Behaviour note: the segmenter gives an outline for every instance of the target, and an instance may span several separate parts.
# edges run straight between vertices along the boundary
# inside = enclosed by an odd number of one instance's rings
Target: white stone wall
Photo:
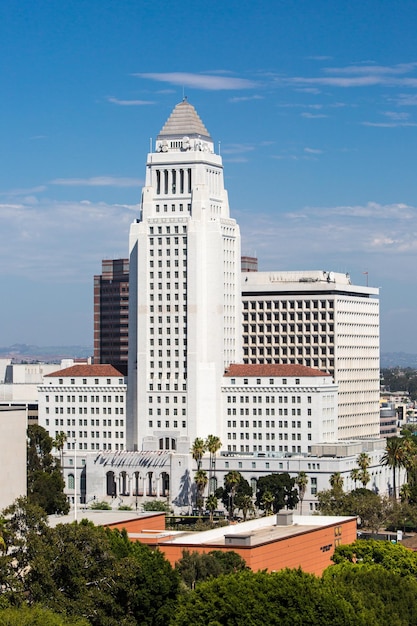
[[[73,450],[76,445],[79,451],[115,451],[124,450],[126,446],[126,386],[124,378],[120,377],[78,377],[74,378],[68,377],[59,378],[55,376],[50,378],[46,377],[44,384],[38,386],[39,406],[39,425],[45,428],[53,439],[61,431],[65,432],[68,439],[65,446],[66,451]]]
[[[25,407],[0,407],[0,456],[2,467],[2,475],[0,483],[0,511],[14,502],[16,498],[26,495],[26,472],[27,468],[26,457],[27,437],[26,433],[27,427],[27,415]]]
[[[223,426],[221,431],[222,449],[229,452],[274,453],[310,453],[313,443],[337,441],[337,387],[330,376],[316,377],[288,377],[284,379],[280,377],[224,377],[222,391]]]

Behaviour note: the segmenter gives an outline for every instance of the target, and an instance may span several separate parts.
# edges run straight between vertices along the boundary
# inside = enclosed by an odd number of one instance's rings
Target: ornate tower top
[[[184,98],[174,109],[158,136],[156,142],[156,152],[187,151],[196,151],[213,152],[213,140],[193,106]]]

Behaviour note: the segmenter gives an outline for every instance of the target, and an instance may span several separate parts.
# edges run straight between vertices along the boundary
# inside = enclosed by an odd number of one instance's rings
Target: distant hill
[[[15,362],[35,362],[39,361],[48,362],[59,362],[64,358],[86,358],[93,355],[93,346],[40,346],[24,344],[15,344],[5,347],[0,347],[0,358],[11,358]],[[412,354],[401,352],[383,352],[381,355],[381,368],[405,367],[409,367],[417,369],[417,354]]]
[[[39,361],[46,362],[59,362],[64,358],[86,358],[93,355],[93,346],[50,346],[42,347],[34,345],[20,344],[15,344],[7,347],[0,347],[0,358],[11,358],[15,363],[28,362],[35,362]]]
[[[380,359],[381,363],[381,368],[404,367],[408,367],[417,369],[417,354],[410,354],[402,352],[391,352],[393,353],[388,352],[386,353],[381,353]]]

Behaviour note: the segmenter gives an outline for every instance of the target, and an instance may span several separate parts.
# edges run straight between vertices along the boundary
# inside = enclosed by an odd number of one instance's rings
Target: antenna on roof
[[[219,157],[221,154],[221,141],[219,141],[218,143],[218,147]]]

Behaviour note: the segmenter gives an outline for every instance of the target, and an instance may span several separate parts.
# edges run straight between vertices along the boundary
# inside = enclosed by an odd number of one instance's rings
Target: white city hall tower
[[[130,231],[130,251],[129,366],[127,443],[129,449],[189,451],[193,439],[221,432],[221,380],[225,369],[231,363],[242,362],[240,262],[240,232],[235,220],[230,218],[227,192],[224,187],[222,158],[214,152],[213,141],[193,106],[185,99],[174,108],[157,138],[154,152],[148,153],[145,185],[142,193],[140,217],[132,225]]]

